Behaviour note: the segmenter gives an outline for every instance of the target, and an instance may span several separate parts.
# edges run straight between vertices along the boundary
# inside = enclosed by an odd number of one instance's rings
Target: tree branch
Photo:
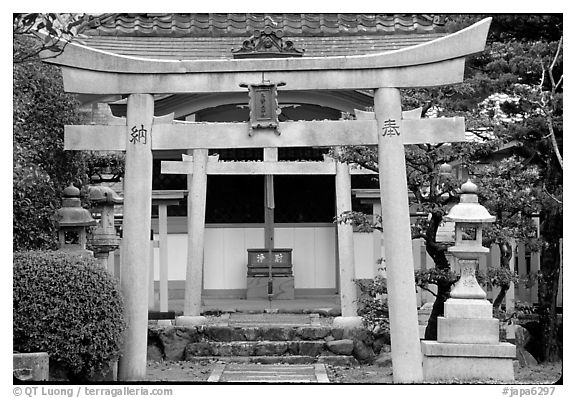
[[[435,297],[437,297],[437,293],[436,293],[430,289],[426,287],[421,286],[417,286],[419,287],[423,290],[424,290],[430,293]]]
[[[549,137],[552,144],[555,155],[559,163],[561,169],[563,170],[563,159],[558,146],[557,141],[555,136],[552,122],[550,114],[549,116],[548,114],[546,118],[546,122],[548,129],[549,132],[548,137]]]

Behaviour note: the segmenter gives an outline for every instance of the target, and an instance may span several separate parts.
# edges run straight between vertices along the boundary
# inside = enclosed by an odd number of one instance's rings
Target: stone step
[[[213,356],[205,357],[190,357],[186,360],[189,362],[204,362],[206,361],[228,363],[241,363],[264,364],[316,364],[314,363],[326,364],[336,366],[358,366],[359,364],[358,360],[351,356],[341,355],[322,355],[317,357],[296,355],[291,355],[289,356],[239,356],[217,357]]]
[[[214,356],[272,356],[293,355],[316,356],[320,355],[323,351],[327,351],[327,346],[324,341],[243,341],[221,342],[214,342],[202,341],[204,342],[191,343],[186,346],[185,353],[185,359],[191,357]]]
[[[319,326],[317,314],[271,314],[264,313],[260,314],[230,314],[228,321],[228,326],[262,326],[285,327],[300,327],[309,326],[314,324]]]
[[[360,361],[371,361],[390,340],[387,336],[374,337],[370,332],[364,329],[347,329],[328,327],[315,327],[311,326],[291,328],[273,327],[238,327],[205,325],[190,327],[175,326],[149,328],[147,357],[151,360],[191,360],[195,357],[210,357],[287,356],[291,355],[300,356],[343,355],[353,357]]]
[[[154,334],[158,335],[166,339],[186,339],[190,341],[199,341],[199,340],[228,342],[233,341],[260,341],[264,340],[277,341],[308,340],[320,340],[330,336],[337,340],[350,337],[344,337],[344,335],[355,335],[364,333],[359,331],[347,332],[343,329],[329,327],[303,326],[284,327],[280,326],[229,326],[209,325],[205,326],[188,328],[182,327],[149,328],[149,335]]]

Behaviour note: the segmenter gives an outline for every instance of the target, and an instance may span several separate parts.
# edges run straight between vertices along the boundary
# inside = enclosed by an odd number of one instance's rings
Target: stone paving
[[[310,314],[275,314],[267,313],[253,314],[234,313],[230,314],[228,324],[232,326],[309,326],[318,321],[318,317]]]
[[[230,382],[237,383],[329,383],[326,369],[324,364],[296,365],[274,364],[275,365],[252,364],[240,364],[231,363],[227,364],[218,364],[213,371],[207,382],[224,383]]]

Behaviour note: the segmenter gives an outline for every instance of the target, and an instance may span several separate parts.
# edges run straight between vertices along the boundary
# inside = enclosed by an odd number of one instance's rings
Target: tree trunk
[[[429,223],[426,233],[426,250],[433,260],[437,269],[442,270],[450,269],[450,265],[445,255],[445,248],[436,242],[436,235],[443,216],[442,212],[438,211],[432,213],[432,217]],[[450,292],[452,283],[446,282],[439,282],[437,286],[438,288],[437,293],[428,322],[425,332],[424,340],[437,340],[437,318],[444,315],[444,303],[450,296]]]
[[[512,257],[512,248],[511,244],[507,241],[499,243],[500,255],[500,267],[508,270],[509,268],[510,261]],[[493,302],[493,309],[499,309],[503,301],[510,286],[509,284],[504,286],[500,286],[500,291],[496,297]]]
[[[558,330],[557,313],[556,311],[560,269],[560,240],[562,232],[562,214],[558,211],[550,210],[546,210],[541,213],[541,234],[544,240],[544,245],[541,256],[541,277],[539,281],[538,295],[539,303],[538,314],[539,312],[539,321],[542,331],[540,350],[537,354],[539,360],[552,362],[561,358],[561,342],[558,341]]]

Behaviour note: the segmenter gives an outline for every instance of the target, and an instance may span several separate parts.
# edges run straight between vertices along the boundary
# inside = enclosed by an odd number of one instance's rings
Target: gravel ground
[[[170,361],[156,362],[148,361],[147,381],[168,382],[206,382],[218,361],[186,362],[178,362]],[[356,367],[339,367],[327,365],[327,373],[331,383],[378,384],[385,384],[392,383],[392,369],[388,367],[379,367],[375,365],[363,365]],[[515,384],[553,384],[562,376],[562,362],[557,362],[537,365],[533,367],[516,369],[515,374]],[[487,385],[491,381],[486,381]]]

